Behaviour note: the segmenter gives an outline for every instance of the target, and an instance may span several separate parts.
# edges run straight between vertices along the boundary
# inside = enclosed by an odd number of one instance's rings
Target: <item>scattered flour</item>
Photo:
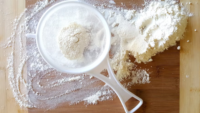
[[[132,71],[133,78],[132,79],[132,83],[135,84],[135,83],[138,84],[136,83],[141,84],[150,83],[150,82],[149,78],[150,80],[149,75],[145,70],[138,70],[136,71]]]
[[[97,104],[97,100],[98,102],[100,95],[101,97],[101,92],[99,90],[97,93],[88,97],[84,99],[86,101],[90,104]]]
[[[13,95],[18,104],[22,107],[32,108],[53,109],[62,103],[76,104],[82,101],[86,101],[86,104],[90,104],[85,98],[89,97],[96,94],[96,92],[108,92],[101,96],[98,101],[102,101],[115,98],[114,92],[107,86],[104,86],[104,83],[97,79],[89,76],[85,74],[78,75],[74,75],[63,73],[58,72],[45,62],[40,55],[37,47],[35,38],[31,37],[26,37],[26,33],[35,33],[38,22],[39,19],[42,15],[50,6],[59,1],[51,0],[42,0],[44,1],[39,1],[34,5],[26,9],[19,17],[14,20],[13,25],[13,32],[8,39],[7,43],[1,46],[6,49],[11,47],[12,51],[8,58],[8,63],[7,67],[9,74],[8,76],[11,88],[13,91]]]
[[[134,10],[130,10],[126,11],[125,9],[126,14],[125,17],[127,20],[131,20],[133,17],[134,16],[135,16],[136,11]]]
[[[84,74],[78,75],[71,75],[58,72],[44,62],[37,49],[36,43],[34,38],[25,37],[25,33],[35,33],[38,21],[41,16],[48,7],[59,1],[50,0],[44,0],[38,2],[31,7],[26,9],[24,13],[15,20],[13,28],[14,32],[9,39],[8,43],[3,47],[5,48],[12,47],[12,52],[8,60],[8,67],[10,85],[13,90],[14,97],[21,107],[53,109],[62,103],[66,102],[70,104],[75,104],[83,101],[87,104],[95,104],[99,101],[105,101],[103,100],[113,99],[115,93],[110,88],[97,79]],[[136,59],[137,62],[147,62],[152,61],[151,57],[173,45],[182,38],[187,22],[188,13],[174,1],[170,1],[154,1],[147,4],[145,9],[139,11],[135,10],[128,10],[108,5],[108,8],[104,8],[105,4],[96,4],[96,8],[102,13],[110,27],[112,34],[112,40],[111,57],[112,55],[111,63],[114,70],[117,71],[116,78],[121,81],[125,79],[131,79],[131,82],[122,85],[126,86],[130,86],[134,84],[142,84],[150,82],[150,77],[146,70],[140,69],[136,69],[137,65],[130,61],[130,56],[133,55]],[[109,0],[110,4],[115,4],[114,0]],[[20,52],[14,51],[16,50],[20,50]]]
[[[109,90],[108,91],[108,86],[105,84],[101,89],[101,90],[90,96],[83,99],[84,101],[85,99],[86,104],[97,104],[98,102],[99,101],[108,100],[113,98],[111,95],[113,92]]]
[[[123,81],[121,80],[125,79],[131,75],[131,71],[133,70],[134,65],[133,63],[128,61],[129,59],[128,52],[126,51],[127,52],[117,53],[111,61],[112,68],[117,71],[116,76],[116,77],[119,81]]]
[[[109,0],[109,3],[112,4],[117,4],[113,1],[115,0]]]
[[[179,46],[178,45],[177,50],[180,50],[182,48]]]

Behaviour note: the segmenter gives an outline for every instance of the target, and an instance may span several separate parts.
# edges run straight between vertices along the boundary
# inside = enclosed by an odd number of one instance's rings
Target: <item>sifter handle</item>
[[[26,34],[26,37],[29,38],[36,38],[36,34]]]
[[[115,78],[115,75],[109,63],[109,58],[106,59],[98,66],[93,70],[87,73],[90,75],[94,76],[99,79],[103,81],[111,87],[115,92],[119,98],[124,109],[126,113],[132,113],[136,111],[143,103],[143,100],[123,87],[119,81]],[[125,104],[131,97],[132,99],[132,97],[139,101],[139,102],[134,108],[129,111],[128,110]],[[109,78],[104,76],[105,75],[100,74],[100,71],[98,71],[103,69],[101,68],[106,68],[109,74]]]

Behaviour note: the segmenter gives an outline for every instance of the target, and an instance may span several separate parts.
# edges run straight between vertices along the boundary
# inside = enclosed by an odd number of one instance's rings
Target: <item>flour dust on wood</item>
[[[101,101],[112,99],[115,97],[113,90],[96,78],[83,74],[76,75],[58,72],[44,61],[39,53],[36,43],[35,38],[31,37],[26,37],[25,34],[30,33],[36,33],[36,29],[39,19],[50,6],[63,0],[43,0],[26,9],[19,17],[15,19],[13,26],[13,32],[8,41],[3,47],[13,49],[8,58],[8,64],[7,68],[9,73],[8,77],[13,94],[15,99],[21,107],[52,109],[63,103],[75,104],[83,101],[86,104],[95,104]],[[186,27],[188,14],[189,15],[185,9],[175,1],[161,1],[145,2],[145,9],[138,9],[134,7],[130,10],[126,8],[123,3],[123,7],[117,7],[114,0],[99,2],[92,0],[84,0],[91,4],[99,10],[105,18],[110,27],[112,37],[112,41],[110,53],[111,59],[110,59],[112,67],[116,72],[116,78],[120,81],[130,79],[130,83],[122,84],[126,87],[136,84],[141,84],[150,83],[150,76],[147,71],[147,69],[137,69],[137,62],[143,62],[147,63],[153,60],[151,57],[163,51],[171,46],[173,46],[181,39]],[[69,55],[67,49],[61,44],[61,49],[67,58],[82,58],[82,52],[87,44],[87,37],[88,35],[82,27],[78,27],[85,37],[86,41],[81,50],[80,54]],[[75,34],[62,42],[69,40],[73,43],[76,43],[80,41],[79,36]],[[131,61],[130,56],[135,56],[136,61]],[[72,40],[70,39],[73,37],[77,37]],[[61,36],[59,40],[63,40]]]

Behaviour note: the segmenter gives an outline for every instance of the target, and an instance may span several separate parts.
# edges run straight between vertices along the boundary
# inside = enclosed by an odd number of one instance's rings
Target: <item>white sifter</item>
[[[111,38],[111,34],[108,26],[105,20],[101,14],[97,10],[91,6],[83,2],[77,1],[64,1],[58,3],[54,5],[45,12],[41,18],[38,24],[36,34],[27,34],[27,37],[35,37],[39,51],[45,61],[57,70],[61,72],[75,74],[86,73],[89,75],[94,76],[109,85],[115,92],[118,96],[121,102],[126,113],[130,113],[134,112],[142,105],[143,101],[142,99],[125,89],[121,84],[115,77],[115,75],[110,65],[109,60],[109,54]],[[80,60],[76,61],[71,61],[64,57],[59,48],[57,41],[57,37],[61,29],[74,22],[81,25],[90,31],[90,44],[85,50],[83,54],[84,58]],[[136,99],[140,102],[132,110],[128,111],[127,106],[126,108],[125,102],[129,100],[132,97]],[[107,77],[99,73],[106,68],[110,77]]]

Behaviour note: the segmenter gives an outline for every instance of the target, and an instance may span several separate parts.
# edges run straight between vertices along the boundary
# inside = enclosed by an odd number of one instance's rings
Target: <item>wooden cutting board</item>
[[[200,113],[200,43],[200,1],[196,0],[181,0],[182,3],[191,2],[192,4],[186,7],[195,15],[189,18],[188,23],[187,31],[184,39],[180,43],[181,47],[181,51],[177,51],[176,46],[172,47],[168,50],[153,57],[153,62],[146,64],[148,65],[141,64],[137,67],[148,68],[150,73],[151,80],[151,84],[138,85],[132,86],[129,90],[136,94],[144,100],[144,103],[137,113],[187,113]],[[43,113],[45,110],[35,109],[21,109],[15,101],[11,90],[8,81],[6,67],[6,55],[10,51],[0,48],[0,113]],[[36,0],[27,0],[26,4],[24,0],[0,0],[0,44],[5,42],[6,38],[8,38],[11,32],[11,23],[16,16],[17,16],[24,10],[25,6],[35,3]],[[73,113],[71,112],[80,113],[102,113],[100,112],[109,113],[123,113],[124,111],[118,98],[117,99],[101,102],[97,105],[93,105],[85,106],[81,103],[77,105],[71,106],[64,104],[57,108],[56,109],[47,111],[49,113]],[[128,5],[135,3],[140,4],[143,2],[140,0],[115,0],[116,4],[120,6],[122,2]],[[136,103],[135,101],[128,102],[128,107],[130,107]],[[191,41],[187,44],[187,39]],[[197,28],[197,32],[193,31]]]

